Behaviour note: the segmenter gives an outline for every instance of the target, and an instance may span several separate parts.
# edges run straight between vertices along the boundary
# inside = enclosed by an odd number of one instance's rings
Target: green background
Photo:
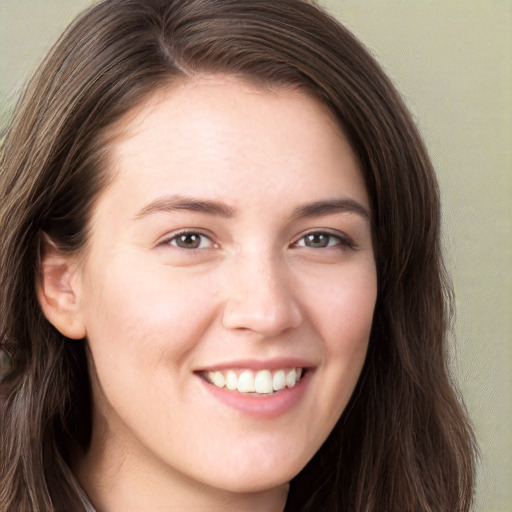
[[[427,144],[441,183],[443,206],[443,233],[447,264],[455,284],[457,312],[451,364],[474,423],[481,451],[475,511],[512,511],[512,142],[512,2],[507,0],[325,0],[320,2],[348,26],[368,47],[394,80],[414,115]],[[58,35],[78,12],[94,2],[83,0],[0,0],[0,127],[5,125],[22,85]]]

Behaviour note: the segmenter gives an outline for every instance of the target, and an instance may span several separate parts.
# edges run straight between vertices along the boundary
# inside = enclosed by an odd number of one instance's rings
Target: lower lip
[[[198,376],[208,392],[216,399],[229,407],[248,415],[264,419],[271,419],[283,415],[297,405],[303,396],[309,384],[311,377],[312,371],[307,371],[300,381],[293,388],[286,388],[274,394],[258,396],[244,394],[237,391],[232,391],[225,388],[219,388],[209,383],[202,378]]]

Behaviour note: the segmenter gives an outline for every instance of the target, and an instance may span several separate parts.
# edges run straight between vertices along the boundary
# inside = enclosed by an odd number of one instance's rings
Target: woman
[[[2,348],[13,364],[3,379],[0,510],[79,510],[454,511],[469,511],[473,481],[473,436],[446,370],[445,345],[450,293],[440,257],[438,192],[434,173],[420,138],[398,94],[373,59],[345,29],[312,4],[303,1],[107,0],[92,7],[69,28],[28,85],[2,147],[0,272]]]

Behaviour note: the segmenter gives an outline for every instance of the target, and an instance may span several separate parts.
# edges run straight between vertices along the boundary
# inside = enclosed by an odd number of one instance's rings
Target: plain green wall
[[[418,122],[437,170],[442,190],[446,260],[455,285],[457,313],[452,366],[474,423],[482,452],[475,507],[477,511],[512,511],[512,142],[512,2],[507,0],[325,0],[320,2],[344,22],[368,47],[395,81]],[[0,0],[0,126],[5,123],[20,88],[48,47],[77,12],[94,2],[83,0]]]

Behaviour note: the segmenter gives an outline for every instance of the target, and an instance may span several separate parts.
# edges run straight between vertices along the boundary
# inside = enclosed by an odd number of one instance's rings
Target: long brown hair
[[[40,274],[39,257],[41,238],[48,235],[62,251],[79,252],[86,246],[88,223],[94,201],[109,178],[105,164],[111,127],[151,93],[178,78],[204,73],[220,73],[238,76],[260,86],[298,87],[320,99],[333,112],[358,158],[371,203],[374,244],[378,276],[378,295],[367,359],[353,397],[326,443],[292,483],[286,511],[390,511],[461,512],[470,510],[474,477],[474,437],[447,370],[446,333],[450,318],[451,293],[440,256],[439,195],[436,179],[424,145],[399,95],[376,62],[350,32],[309,1],[294,0],[103,0],[80,16],[62,36],[26,88],[7,131],[0,158],[0,338],[4,352],[11,355],[15,370],[1,382],[0,457],[0,511],[87,511],[87,501],[68,466],[70,449],[77,444],[86,447],[90,437],[91,396],[83,341],[67,340],[46,321],[37,302],[35,287]]]

